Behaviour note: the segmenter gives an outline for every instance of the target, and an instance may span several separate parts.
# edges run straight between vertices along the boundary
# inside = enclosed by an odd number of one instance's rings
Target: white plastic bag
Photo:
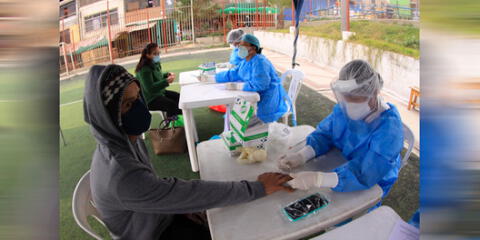
[[[269,129],[268,140],[266,146],[267,151],[269,159],[277,159],[284,154],[288,153],[289,144],[289,140],[291,136],[291,131],[289,126],[281,123],[274,122],[269,124]]]

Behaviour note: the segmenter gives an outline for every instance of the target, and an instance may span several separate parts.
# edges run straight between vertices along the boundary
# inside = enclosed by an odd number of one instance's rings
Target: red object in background
[[[210,106],[209,108],[213,110],[218,112],[225,113],[226,111],[226,106],[224,105],[217,105],[215,106]]]

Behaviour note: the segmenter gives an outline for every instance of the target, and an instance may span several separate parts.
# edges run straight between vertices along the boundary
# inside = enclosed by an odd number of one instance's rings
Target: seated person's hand
[[[169,73],[167,78],[167,82],[170,84],[174,82],[175,78],[175,74],[173,73]]]
[[[294,153],[289,153],[280,157],[278,160],[278,165],[279,169],[286,171],[288,171],[292,169],[300,166],[306,163],[303,156],[298,152],[292,152]]]
[[[294,191],[291,187],[283,185],[292,179],[293,178],[288,175],[280,173],[264,173],[260,175],[259,175],[257,180],[263,184],[265,191],[267,195],[271,194],[275,192],[283,190],[288,192],[292,192]]]

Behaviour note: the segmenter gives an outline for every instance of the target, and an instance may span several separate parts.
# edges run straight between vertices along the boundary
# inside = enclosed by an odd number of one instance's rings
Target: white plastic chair
[[[88,222],[87,219],[88,216],[92,216],[106,228],[105,224],[101,221],[100,216],[93,204],[90,187],[90,170],[88,170],[81,178],[77,184],[73,194],[72,205],[72,209],[74,218],[77,224],[87,233],[92,237],[98,240],[103,239],[99,234],[95,232]]]
[[[407,165],[409,157],[413,149],[415,138],[413,133],[409,127],[407,125],[403,124],[403,128],[404,140],[407,144],[407,150],[404,155],[402,159],[402,161],[401,168],[402,168],[406,165]]]
[[[291,111],[290,106],[286,114],[282,116],[283,122],[283,123],[288,125],[288,119],[292,112],[296,120],[296,110],[295,103],[301,88],[303,81],[304,77],[304,73],[298,70],[294,69],[291,69],[286,71],[286,72],[282,74],[281,78],[282,84],[288,76],[291,76],[291,81],[289,86],[288,95],[292,101],[292,105],[293,111]]]

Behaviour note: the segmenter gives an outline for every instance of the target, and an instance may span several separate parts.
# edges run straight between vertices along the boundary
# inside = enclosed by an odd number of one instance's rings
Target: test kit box
[[[243,146],[242,145],[235,133],[232,131],[228,131],[221,134],[221,137],[224,143],[227,148],[227,150],[231,152],[232,153],[238,152],[239,148]]]
[[[254,105],[242,98],[237,98],[234,104],[230,113],[230,123],[229,125],[231,130],[228,136],[235,140],[235,143],[240,143],[242,147],[252,147],[260,149],[264,149],[266,143],[268,139],[268,124],[262,123],[257,124],[253,126],[248,127],[250,121],[254,115],[255,111]]]
[[[216,66],[215,62],[211,62],[209,63],[205,63],[198,66],[198,69],[203,73],[211,75],[215,75],[216,73]]]

